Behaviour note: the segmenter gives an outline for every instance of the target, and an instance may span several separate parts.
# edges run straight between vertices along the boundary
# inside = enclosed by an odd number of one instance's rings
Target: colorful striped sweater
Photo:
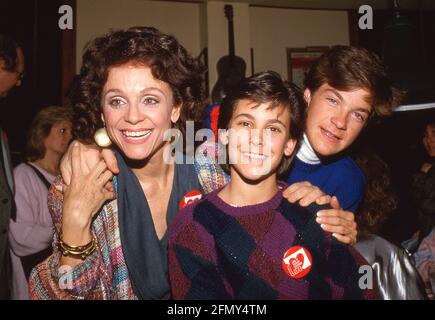
[[[317,205],[313,204],[306,208],[287,202],[280,191],[270,200],[261,204],[241,207],[234,207],[224,202],[218,195],[220,189],[210,193],[203,199],[179,211],[170,228],[168,256],[171,291],[174,299],[373,299],[377,297],[374,289],[359,289],[360,280],[359,267],[363,265],[371,268],[361,255],[354,249],[339,242],[329,234],[325,233],[315,221],[315,214],[321,208]],[[299,245],[308,250],[312,257],[312,264],[309,273],[302,278],[293,278],[286,274],[283,267],[283,257],[287,250],[293,247],[296,251],[295,256],[300,263],[291,265],[300,268],[298,272],[308,268],[307,255],[301,254]],[[286,262],[291,263],[292,254]]]
[[[53,254],[46,260],[34,269],[30,277],[29,286],[31,299],[107,299],[111,300],[120,299],[138,299],[133,291],[121,243],[118,219],[117,200],[113,200],[105,204],[92,223],[92,232],[97,240],[97,249],[81,263],[73,268],[58,265],[61,255],[58,249],[58,235],[62,222],[63,194],[56,190],[55,186],[60,186],[62,182],[58,177],[49,191],[48,204],[56,230],[53,242]],[[201,184],[205,192],[210,192],[222,186],[228,182],[228,177],[219,166],[214,164],[208,154],[211,150],[209,146],[198,153],[197,151],[194,166]]]

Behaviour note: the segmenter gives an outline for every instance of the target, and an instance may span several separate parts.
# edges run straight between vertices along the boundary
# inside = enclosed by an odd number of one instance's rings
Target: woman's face
[[[44,144],[46,151],[51,151],[56,153],[61,156],[65,153],[72,138],[71,128],[72,126],[70,121],[62,121],[53,125],[48,136],[44,139]]]
[[[111,140],[117,145],[127,158],[134,160],[142,160],[158,154],[162,154],[163,147],[169,142],[163,140],[165,131],[171,128],[173,123],[178,120],[181,106],[174,106],[173,93],[170,87],[167,83],[157,79],[153,76],[149,67],[144,65],[125,64],[120,66],[112,67],[109,72],[107,81],[103,89],[102,98],[103,112],[102,117]]]

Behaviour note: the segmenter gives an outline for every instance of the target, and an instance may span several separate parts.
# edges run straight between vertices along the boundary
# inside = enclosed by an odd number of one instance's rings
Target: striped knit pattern
[[[169,269],[172,294],[175,299],[362,299],[371,299],[376,297],[374,290],[361,290],[357,284],[361,275],[358,273],[359,265],[369,265],[353,248],[340,243],[331,236],[325,233],[315,221],[314,215],[321,208],[315,204],[305,209],[282,198],[282,193],[278,192],[271,200],[259,205],[243,207],[232,207],[222,201],[217,195],[218,190],[209,194],[202,200],[180,211],[174,220],[170,230],[169,247]],[[313,265],[308,275],[301,279],[289,278],[282,268],[282,259],[285,252],[294,245],[300,245],[309,250],[313,258]]]
[[[58,235],[62,222],[63,194],[56,190],[55,186],[61,186],[62,182],[60,176],[55,181],[49,192],[48,205],[57,231],[53,243],[53,254],[33,270],[30,279],[29,287],[31,299],[138,299],[133,291],[121,244],[118,217],[117,203],[116,199],[107,203],[98,214],[92,224],[92,231],[97,240],[98,248],[80,264],[69,271],[72,276],[72,284],[70,288],[66,288],[67,276],[63,274],[59,264],[60,254],[58,247]],[[221,186],[229,180],[219,166],[215,165],[207,159],[207,154],[203,152],[194,165],[199,175],[199,179],[205,191],[210,191]]]

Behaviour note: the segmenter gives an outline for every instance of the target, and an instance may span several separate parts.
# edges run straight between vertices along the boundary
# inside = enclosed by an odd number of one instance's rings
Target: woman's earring
[[[97,145],[103,148],[108,147],[112,144],[112,143],[107,133],[107,131],[105,127],[104,127],[97,130],[94,135],[94,139]]]

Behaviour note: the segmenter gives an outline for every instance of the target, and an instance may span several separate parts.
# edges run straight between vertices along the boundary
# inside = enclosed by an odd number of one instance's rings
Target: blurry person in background
[[[356,218],[358,227],[358,240],[354,247],[369,262],[373,269],[381,298],[385,300],[420,300],[425,299],[425,291],[423,283],[417,271],[407,253],[404,249],[393,244],[378,235],[385,222],[394,212],[397,206],[397,198],[392,188],[389,167],[374,151],[367,147],[356,148],[355,160],[364,173],[366,180],[365,193]]]
[[[9,298],[10,290],[9,286],[10,278],[10,267],[9,250],[7,233],[10,217],[15,218],[13,201],[14,187],[12,168],[7,140],[5,135],[0,126],[0,299],[5,299]],[[23,51],[13,39],[6,35],[0,33],[0,99],[6,97],[9,91],[16,86],[21,86],[24,71],[24,58]]]
[[[417,172],[412,177],[410,189],[415,210],[415,214],[417,221],[417,232],[413,235],[411,239],[405,241],[403,244],[409,252],[414,253],[417,249],[423,239],[431,232],[433,227],[435,224],[435,216],[431,207],[433,203],[431,197],[431,193],[435,188],[435,166],[433,165],[435,161],[435,118],[431,118],[423,125],[423,132],[422,143],[426,152],[425,159]]]
[[[428,172],[432,167],[435,160],[435,119],[431,119],[430,121],[426,122],[424,131],[423,140],[423,144],[425,149],[427,153],[428,158],[423,164],[420,170],[424,173],[428,174]]]
[[[435,215],[430,208],[433,204],[433,192],[435,189],[435,165],[434,167],[435,159],[435,119],[433,117],[425,123],[423,137],[422,141],[427,154],[426,160],[422,165],[419,172],[413,176],[412,187],[412,192],[414,201],[417,206],[417,215],[420,233],[418,238],[422,239],[430,233],[435,224]]]
[[[53,223],[48,210],[47,202],[48,188],[60,171],[59,166],[61,158],[67,149],[72,137],[71,130],[72,114],[70,108],[51,106],[40,110],[34,119],[28,135],[26,158],[26,162],[19,165],[14,169],[15,190],[15,201],[17,209],[16,220],[10,220],[9,237],[12,266],[12,286],[11,299],[29,299],[27,280],[33,267],[50,255],[52,251],[51,244],[54,231]]]
[[[428,171],[427,176],[418,189],[420,202],[418,203],[417,212],[420,225],[418,237],[420,239],[418,248],[414,255],[415,262],[425,284],[426,291],[430,299],[435,299],[434,292],[435,294],[435,167],[433,167]]]
[[[435,118],[430,118],[426,123],[424,127],[424,132],[422,141],[428,156],[426,160],[421,167],[419,172],[413,176],[412,186],[411,190],[413,195],[414,202],[416,206],[419,229],[417,234],[412,238],[417,239],[418,248],[414,255],[416,265],[425,283],[427,293],[430,299],[434,299],[435,285],[435,165]]]

